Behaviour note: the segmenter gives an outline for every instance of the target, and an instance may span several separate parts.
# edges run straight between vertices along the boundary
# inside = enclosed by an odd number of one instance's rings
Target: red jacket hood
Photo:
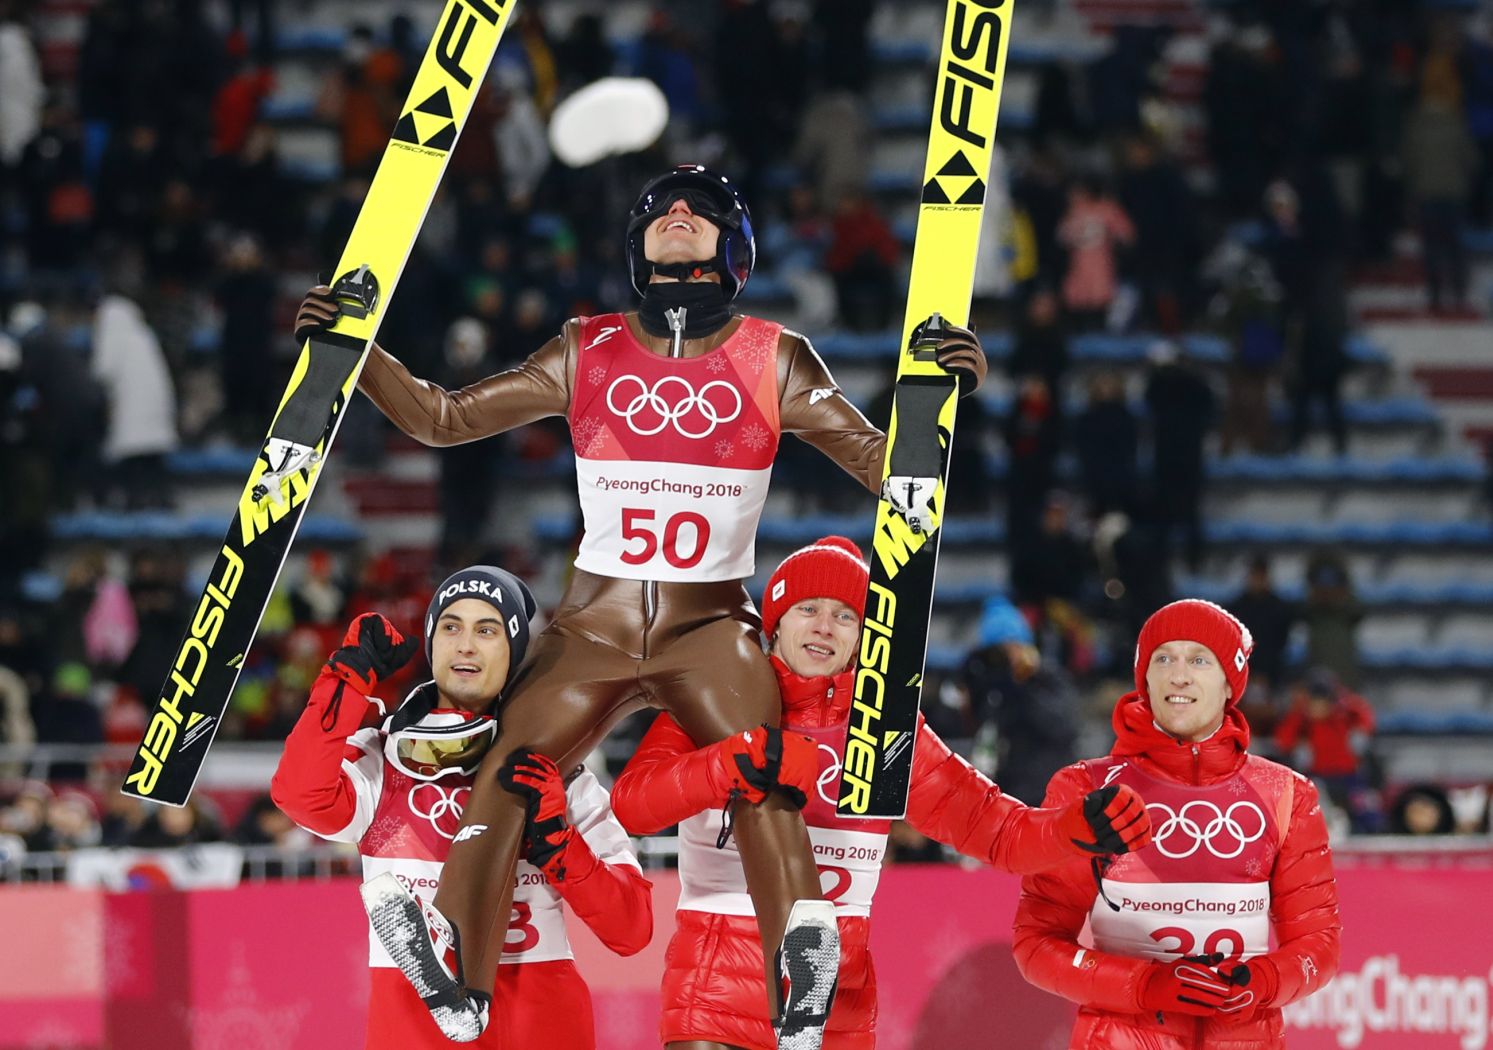
[[[845,719],[853,693],[854,670],[848,669],[835,676],[804,677],[794,672],[774,654],[770,659],[778,678],[783,707],[782,725],[800,728],[817,728],[834,725]]]
[[[1115,707],[1111,721],[1117,738],[1113,753],[1117,755],[1139,756],[1169,778],[1191,783],[1205,783],[1220,780],[1234,773],[1245,760],[1250,738],[1248,723],[1235,705],[1225,707],[1223,724],[1213,735],[1195,745],[1173,738],[1156,724],[1148,700],[1137,691],[1122,696]]]

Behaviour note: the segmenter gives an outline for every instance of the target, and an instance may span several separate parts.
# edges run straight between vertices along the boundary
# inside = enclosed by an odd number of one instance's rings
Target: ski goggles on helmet
[[[385,742],[385,757],[396,769],[417,780],[432,781],[451,774],[473,774],[496,738],[498,723],[492,716],[450,709],[434,709],[414,724],[390,731]]]
[[[692,172],[666,175],[647,185],[635,204],[631,218],[633,223],[646,222],[664,216],[676,200],[684,199],[694,214],[707,218],[718,225],[739,226],[739,202],[734,192],[727,184],[717,183],[709,177]]]

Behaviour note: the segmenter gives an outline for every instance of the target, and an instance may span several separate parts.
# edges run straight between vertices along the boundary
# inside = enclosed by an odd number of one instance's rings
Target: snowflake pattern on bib
[[[770,329],[765,326],[748,328],[744,325],[735,336],[740,339],[739,352],[741,359],[755,369],[761,369],[776,351],[778,340],[778,332]]]
[[[574,427],[572,435],[575,451],[581,455],[592,455],[599,452],[604,440],[604,427],[600,420],[593,417],[588,417],[577,422]]]

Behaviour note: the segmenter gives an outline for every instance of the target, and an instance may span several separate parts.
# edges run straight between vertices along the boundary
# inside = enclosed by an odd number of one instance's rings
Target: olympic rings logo
[[[829,754],[830,764],[822,769],[816,782],[816,789],[819,796],[824,802],[832,806],[837,805],[838,800],[834,793],[842,768],[840,755],[830,746],[824,743],[817,743],[818,750]]]
[[[420,782],[409,792],[408,806],[412,814],[426,819],[438,834],[447,839],[453,839],[462,817],[465,799],[470,792],[470,787],[465,785],[454,787],[448,790],[437,782]],[[421,792],[427,790],[436,793],[430,802],[428,810],[420,808],[417,802]],[[450,818],[445,822],[452,828],[449,832],[441,825],[442,818]]]
[[[1201,846],[1218,859],[1231,859],[1239,856],[1247,845],[1260,839],[1266,830],[1266,818],[1258,806],[1251,801],[1236,801],[1224,811],[1208,800],[1193,800],[1184,804],[1178,812],[1163,803],[1148,803],[1146,808],[1165,815],[1164,821],[1153,818],[1153,844],[1163,856],[1179,860],[1193,855]],[[1173,842],[1179,838],[1188,845],[1179,852],[1174,850]],[[1239,811],[1248,814],[1243,823],[1235,816]],[[1252,831],[1246,831],[1245,823],[1256,825]],[[1204,819],[1204,824],[1192,814]]]
[[[644,380],[634,374],[616,378],[607,390],[606,405],[614,414],[623,418],[632,431],[640,436],[655,436],[671,424],[683,438],[702,439],[713,433],[718,426],[736,420],[744,407],[741,395],[731,384],[721,380],[709,381],[697,392],[686,379],[676,376],[663,376],[650,388]],[[729,394],[733,402],[728,412],[711,401],[711,388],[719,388]],[[623,384],[636,385],[637,392],[628,399],[624,407],[619,408],[614,398]],[[682,388],[683,394],[671,405],[664,395],[665,390],[674,386]],[[657,422],[639,424],[634,418],[646,412],[657,416]],[[701,424],[692,421],[693,415],[703,421],[703,429],[698,429]],[[715,395],[717,401],[723,395]]]

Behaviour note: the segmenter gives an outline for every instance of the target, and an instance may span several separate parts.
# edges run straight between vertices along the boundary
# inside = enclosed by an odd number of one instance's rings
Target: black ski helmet
[[[654,272],[667,272],[647,260],[644,253],[644,230],[648,224],[663,215],[674,201],[683,197],[694,213],[708,219],[720,228],[715,259],[709,261],[709,268],[719,274],[727,302],[734,299],[746,283],[754,267],[756,254],[755,239],[749,210],[736,187],[725,177],[698,165],[679,165],[667,173],[653,179],[645,185],[631,211],[627,228],[626,252],[633,288],[642,296]]]

